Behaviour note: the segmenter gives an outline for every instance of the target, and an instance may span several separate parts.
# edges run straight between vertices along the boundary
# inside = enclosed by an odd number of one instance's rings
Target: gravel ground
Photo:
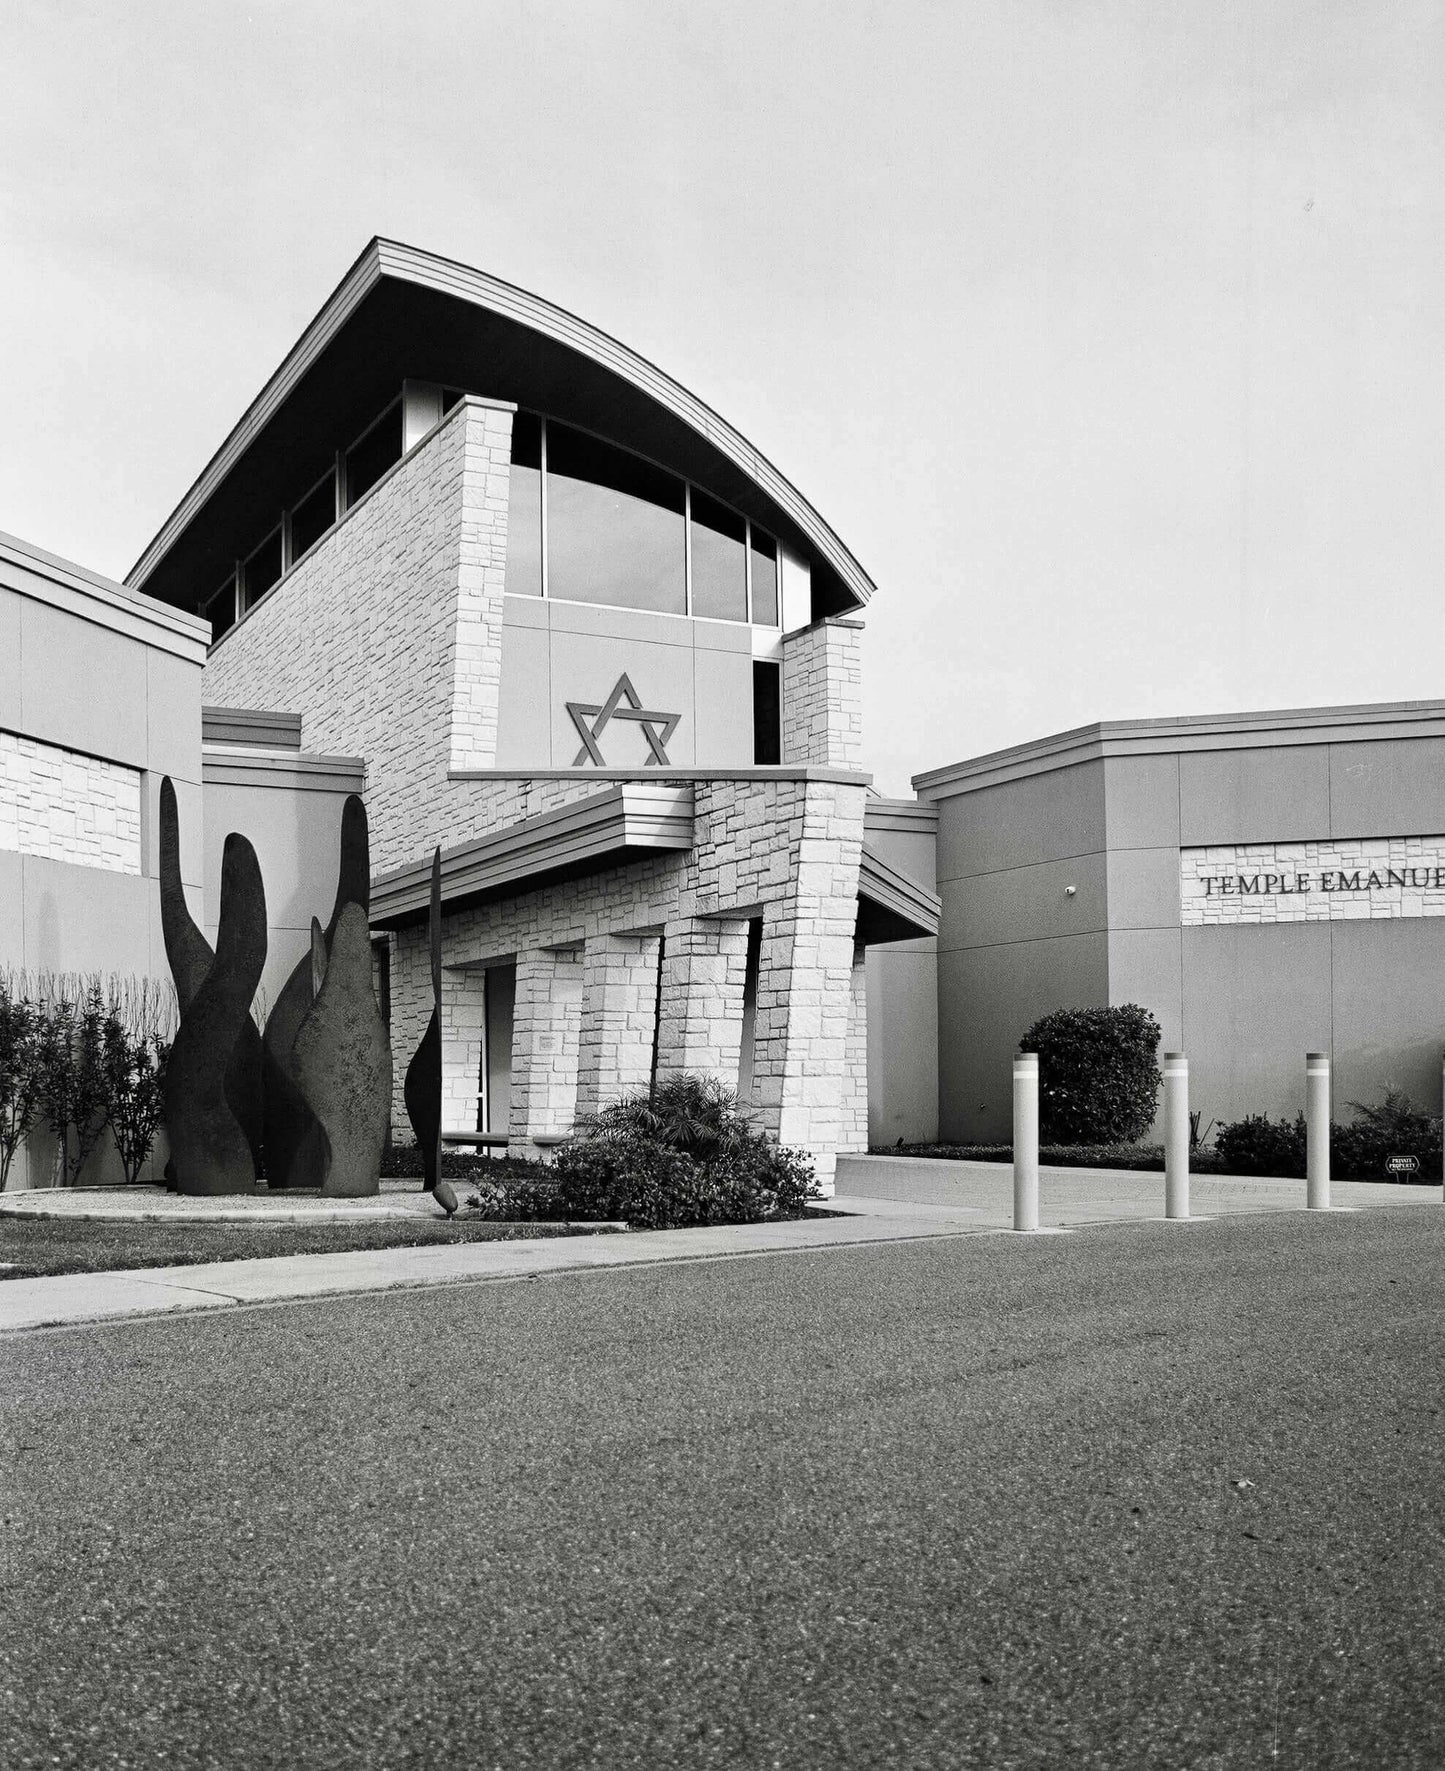
[[[303,1223],[167,1223],[150,1221],[110,1222],[0,1216],[0,1280],[311,1254],[576,1234],[568,1224],[494,1222],[476,1218],[447,1220],[392,1216],[374,1221]]]
[[[1440,1205],[1373,1214],[1103,1227],[1045,1240],[992,1236],[611,1272],[38,1334],[6,1342],[0,1373],[5,1625],[0,1635],[0,1762],[28,1766],[523,1767],[1437,1767],[1445,1761],[1439,1277],[1445,1224]]]

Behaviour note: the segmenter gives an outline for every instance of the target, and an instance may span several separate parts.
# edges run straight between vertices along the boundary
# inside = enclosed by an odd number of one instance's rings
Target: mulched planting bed
[[[374,1222],[292,1223],[207,1223],[107,1222],[7,1217],[0,1219],[0,1280],[264,1258],[286,1255],[333,1253],[454,1243],[540,1238],[589,1233],[585,1226],[542,1222],[508,1223],[478,1219],[386,1218]]]

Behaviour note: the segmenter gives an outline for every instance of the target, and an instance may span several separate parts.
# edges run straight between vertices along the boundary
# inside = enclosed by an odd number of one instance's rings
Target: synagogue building
[[[466,266],[381,239],[371,242],[120,584],[8,538],[0,547],[0,966],[165,977],[156,894],[158,783],[176,783],[184,879],[198,923],[214,932],[224,835],[238,829],[256,846],[268,897],[267,989],[277,991],[330,903],[341,804],[361,791],[370,814],[374,972],[397,1059],[396,1135],[408,1135],[399,1082],[431,1011],[426,925],[433,851],[442,851],[444,1122],[453,1143],[546,1156],[584,1114],[679,1070],[722,1076],[776,1138],[809,1151],[826,1188],[837,1153],[935,1138],[1006,1139],[1010,1055],[1029,1022],[1054,1007],[1141,1001],[1193,1060],[1195,1098],[1215,1116],[1294,1109],[1304,1048],[1334,1050],[1342,1100],[1393,1082],[1433,1100],[1443,1039],[1431,987],[1445,934],[1445,705],[1378,707],[1100,725],[918,775],[906,801],[873,790],[861,717],[860,642],[874,583],[824,516],[729,423],[648,361],[572,314]]]

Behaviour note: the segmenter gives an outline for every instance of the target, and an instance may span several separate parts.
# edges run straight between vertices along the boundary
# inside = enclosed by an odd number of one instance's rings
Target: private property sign
[[[1180,850],[1181,922],[1187,926],[1445,916],[1445,835],[1435,836],[1210,846]]]

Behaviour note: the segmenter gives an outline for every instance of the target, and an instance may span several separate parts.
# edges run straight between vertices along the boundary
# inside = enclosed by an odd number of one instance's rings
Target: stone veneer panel
[[[364,756],[367,766],[373,866],[378,872],[411,860],[440,840],[452,843],[490,827],[491,800],[447,782],[448,769],[490,766],[495,759],[511,422],[511,411],[468,398],[395,468],[216,646],[206,664],[202,692],[211,705],[272,707],[302,714],[304,747],[312,751]],[[459,825],[470,811],[482,822]]]
[[[658,1020],[658,1077],[690,1072],[719,1077],[730,1089],[738,1086],[742,1035],[749,923],[745,918],[688,918],[668,923],[665,932]]]
[[[1180,853],[1181,922],[1186,927],[1435,917],[1445,915],[1445,834],[1401,837],[1242,844],[1187,848]]]
[[[754,1048],[753,1108],[760,1124],[782,1142],[808,1148],[825,1191],[831,1189],[832,1160],[844,1131],[845,1072],[853,1004],[854,938],[865,790],[861,783],[713,779],[696,783],[694,849],[654,856],[445,915],[443,956],[451,967],[517,961],[517,996],[513,1043],[513,1150],[527,1154],[530,1137],[569,1130],[577,1105],[578,1049],[585,1043],[581,952],[606,936],[636,936],[699,918],[722,917],[739,924],[761,908],[764,926]],[[425,928],[417,924],[397,932],[392,976],[393,1038],[401,1064],[425,1027]]]
[[[783,709],[783,738],[782,759],[785,764],[860,767],[862,748],[862,708],[859,639],[862,624],[848,619],[826,618],[784,637],[782,679]]]
[[[651,1074],[658,984],[659,938],[656,934],[590,936],[585,943],[576,1109],[578,1116],[597,1113],[628,1095],[648,1090]]]
[[[138,876],[142,873],[141,836],[141,771],[0,730],[0,850]]]

